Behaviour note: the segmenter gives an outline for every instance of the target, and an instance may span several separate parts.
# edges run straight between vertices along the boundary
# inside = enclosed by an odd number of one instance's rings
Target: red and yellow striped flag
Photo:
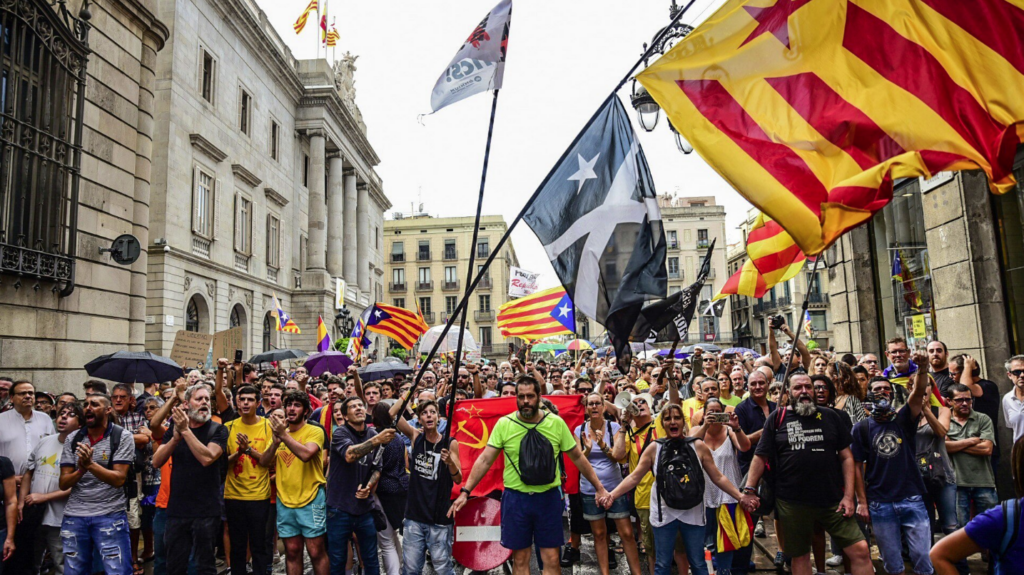
[[[754,265],[752,260],[748,259],[744,263],[741,269],[731,276],[725,283],[718,294],[711,300],[714,301],[733,295],[738,295],[751,297],[759,299],[765,294],[770,287],[766,283],[764,278]]]
[[[505,303],[498,309],[497,320],[500,331],[506,337],[517,337],[532,340],[554,335],[574,333],[575,324],[573,303],[562,286],[532,293],[522,298]]]
[[[400,307],[377,303],[370,314],[366,324],[366,330],[388,336],[396,341],[406,349],[411,349],[421,335],[427,331],[428,327],[416,313]]]
[[[769,290],[773,286],[795,277],[803,267],[806,257],[803,252],[790,235],[776,222],[761,212],[747,235],[746,251],[755,268],[761,273]]]
[[[808,255],[817,255],[847,230],[864,222],[891,200],[894,178],[929,176],[944,170],[982,169],[990,178],[992,191],[1002,194],[1014,187],[1012,168],[1015,151],[1024,136],[1024,53],[1019,42],[1024,25],[1024,0],[728,0],[716,13],[637,77],[699,154],[747,199],[779,223]]]
[[[326,41],[326,47],[336,47],[337,43],[340,38],[340,35],[336,28],[333,25],[327,34]]]
[[[317,0],[311,0],[310,4],[307,7],[301,14],[293,26],[293,28],[297,34],[302,32],[307,22],[310,13],[316,12],[318,8]]]

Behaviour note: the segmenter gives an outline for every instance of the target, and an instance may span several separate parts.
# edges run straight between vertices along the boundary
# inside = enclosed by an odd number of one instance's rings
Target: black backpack
[[[104,466],[108,469],[113,470],[113,459],[119,448],[124,430],[121,426],[115,424],[111,426],[110,439],[110,457]],[[136,474],[134,464],[129,466],[123,488],[126,497],[129,501],[138,496],[138,487],[136,479]],[[74,437],[72,445],[72,453],[75,453],[79,444],[85,440],[87,436],[87,428],[82,427],[78,431]]]
[[[508,418],[528,431],[521,441],[518,455],[519,461],[519,467],[509,458],[515,471],[526,485],[541,486],[550,484],[555,481],[558,471],[553,445],[549,439],[536,429],[547,416],[546,412],[539,423],[531,427],[524,425],[513,415]]]
[[[696,438],[662,438],[655,441],[662,446],[656,462],[657,467],[656,482],[659,507],[659,520],[662,520],[662,501],[674,509],[683,510],[690,509],[702,503],[704,499],[705,485],[704,474],[692,444]]]

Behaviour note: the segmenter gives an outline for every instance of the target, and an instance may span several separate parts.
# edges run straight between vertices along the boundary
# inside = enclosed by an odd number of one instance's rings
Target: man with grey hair
[[[165,432],[162,443],[153,456],[153,467],[160,468],[173,456],[174,477],[188,479],[172,481],[166,511],[165,545],[167,550],[167,574],[172,575],[185,575],[188,569],[190,556],[194,553],[199,575],[216,575],[214,546],[221,533],[220,524],[221,507],[220,502],[221,466],[216,463],[223,457],[229,435],[225,426],[212,421],[211,390],[204,384],[194,384],[186,390],[183,405],[175,406],[172,411],[173,425]]]
[[[1017,355],[1010,358],[1005,364],[1007,376],[1013,384],[1013,389],[1002,397],[1002,405],[1006,426],[1013,430],[1013,442],[1016,443],[1024,434],[1024,355]]]

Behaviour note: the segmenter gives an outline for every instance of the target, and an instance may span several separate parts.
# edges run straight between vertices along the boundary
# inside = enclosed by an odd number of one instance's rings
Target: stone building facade
[[[419,306],[428,324],[432,326],[446,323],[464,295],[466,276],[471,250],[476,250],[475,260],[478,270],[507,229],[503,216],[482,216],[476,247],[472,245],[475,217],[434,217],[424,214],[415,214],[410,217],[398,214],[396,218],[385,220],[385,241],[388,257],[386,267],[387,291],[385,302],[412,310]],[[496,325],[497,309],[509,300],[510,266],[520,266],[510,239],[502,246],[501,251],[472,295],[468,306],[467,331],[480,346],[481,355],[490,359],[504,359],[508,354],[507,342]],[[523,342],[512,338],[518,346]]]
[[[383,214],[390,206],[374,168],[379,162],[355,102],[355,57],[347,55],[332,67],[326,60],[296,60],[253,0],[161,1],[159,17],[170,27],[171,39],[157,60],[156,121],[148,289],[145,316],[145,348],[167,356],[179,329],[212,333],[238,326],[243,327],[245,357],[274,348],[314,349],[318,315],[331,325],[335,314],[336,279],[345,279],[345,303],[354,316],[383,294]],[[274,294],[302,331],[300,336],[275,331],[272,299]]]
[[[37,179],[30,184],[5,178],[0,193],[0,249],[4,252],[0,273],[0,374],[33,380],[40,389],[81,391],[85,363],[99,355],[125,349],[142,350],[146,344],[144,330],[148,265],[146,251],[150,214],[157,57],[169,39],[169,30],[158,16],[157,0],[94,0],[83,6],[82,0],[53,4],[44,0],[17,0],[0,4],[0,15],[5,37],[15,34],[45,38],[36,57],[71,55],[64,63],[72,73],[70,83],[39,83],[38,70],[23,67],[5,51],[2,64],[5,80],[19,74],[29,83],[4,82],[0,102],[3,121],[0,169],[18,168],[22,175],[41,168],[25,157],[70,165],[74,162],[72,123],[60,121],[33,129],[31,123],[40,118],[31,111],[14,105],[25,95],[18,92],[21,86],[32,85],[56,98],[66,97],[75,86],[74,44],[75,22],[59,13],[62,8],[89,28],[82,108],[80,178],[75,196],[71,182]],[[110,254],[99,252],[121,234],[132,234],[142,240],[142,257],[128,267],[113,262]],[[16,201],[26,193],[38,207],[55,199],[60,202],[45,232],[27,222],[32,208]],[[12,19],[11,14],[30,15],[28,29]],[[42,95],[35,91],[28,102],[44,102]]]

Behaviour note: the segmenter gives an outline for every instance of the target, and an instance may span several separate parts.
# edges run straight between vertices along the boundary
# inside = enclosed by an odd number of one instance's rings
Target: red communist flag
[[[452,437],[459,442],[459,455],[464,478],[468,478],[473,465],[487,444],[491,431],[500,418],[517,410],[515,398],[499,398],[463,400],[456,403],[455,412],[452,422]],[[545,396],[559,409],[559,415],[572,431],[584,421],[584,408],[580,395]],[[504,456],[501,454],[472,492],[473,497],[484,496],[495,490],[503,490]],[[579,471],[567,456],[563,453],[564,467],[567,478],[565,483],[566,493],[577,493],[579,489]],[[453,487],[452,498],[457,497],[461,484]]]

